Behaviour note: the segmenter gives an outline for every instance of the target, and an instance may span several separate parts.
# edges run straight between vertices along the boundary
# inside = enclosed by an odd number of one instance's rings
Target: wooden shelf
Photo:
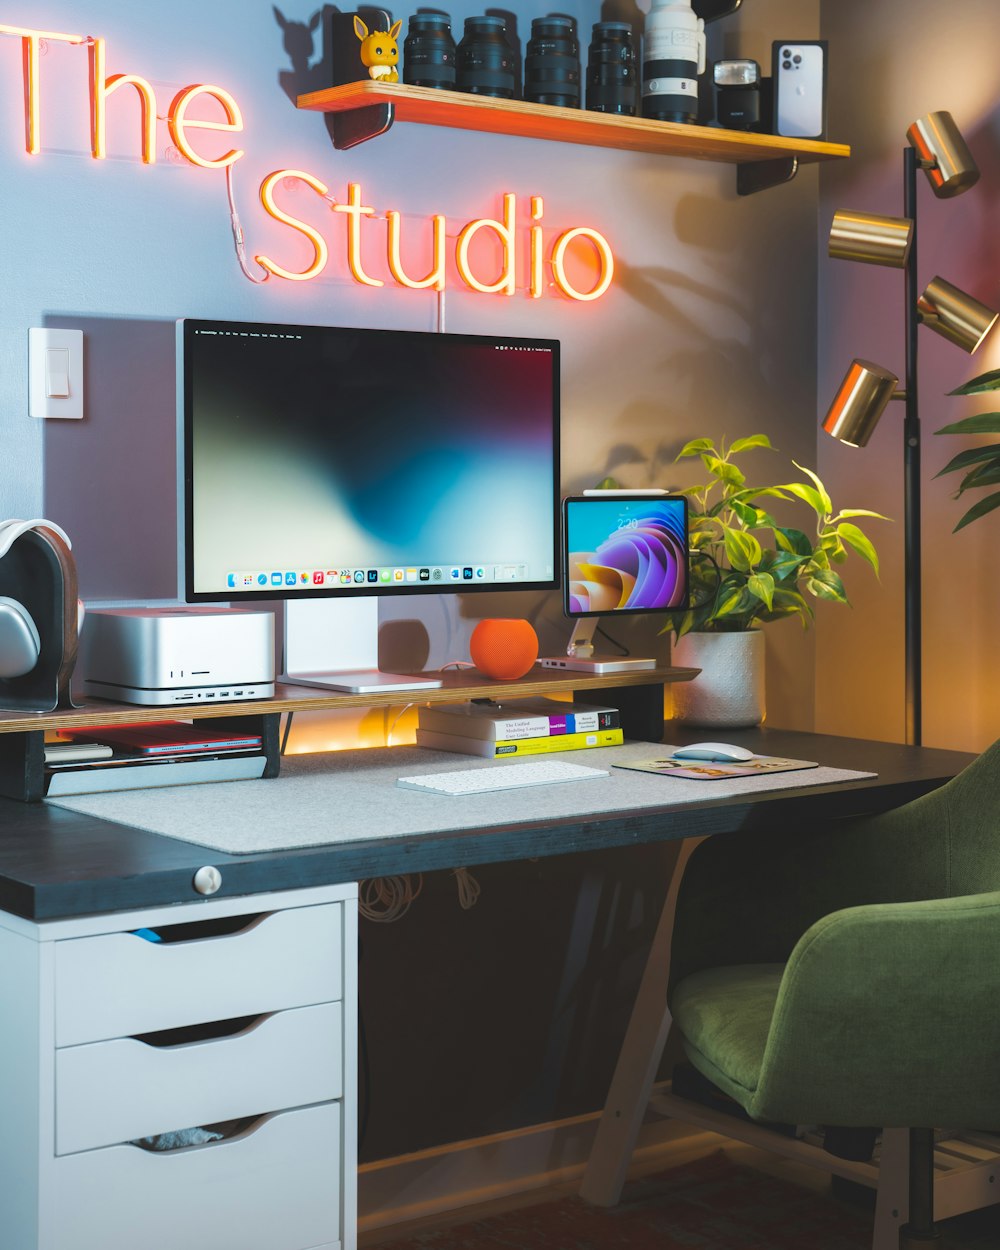
[[[440,677],[444,685],[435,689],[357,694],[327,691],[317,688],[279,684],[274,699],[200,704],[145,706],[93,699],[83,701],[79,707],[47,713],[0,711],[0,735],[101,725],[275,714],[282,712],[396,706],[411,702],[432,703],[461,701],[475,698],[526,697],[595,689],[631,687],[690,680],[701,670],[667,667],[601,675],[535,668],[524,678],[514,681],[498,681],[467,670],[445,671],[432,675]]]
[[[335,114],[374,105],[392,105],[396,120],[484,132],[736,164],[775,161],[792,161],[803,164],[849,157],[848,145],[609,115],[578,109],[570,109],[405,85],[362,80],[299,96],[298,108]]]

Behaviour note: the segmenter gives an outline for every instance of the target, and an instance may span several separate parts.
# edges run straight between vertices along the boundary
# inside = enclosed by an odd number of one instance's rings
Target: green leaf
[[[769,439],[766,435],[760,434],[736,440],[732,445],[730,449],[730,455],[736,454],[757,447],[765,447],[769,449],[773,449]]]
[[[821,501],[822,501],[825,515],[832,513],[832,504],[828,492],[819,477],[810,469],[793,461],[796,468],[805,473],[812,479],[815,485]]]
[[[725,534],[725,544],[726,554],[730,564],[734,569],[747,572],[761,560],[762,550],[759,541],[752,535],[744,531],[727,528]]]
[[[600,490],[621,489],[621,484],[618,479],[611,476],[607,476],[598,483],[595,489]]]
[[[980,393],[1000,388],[1000,368],[977,376],[948,394],[952,395],[968,395]]]
[[[948,425],[934,432],[936,435],[951,434],[1000,433],[1000,413],[994,412],[978,413]]]
[[[815,596],[822,599],[847,604],[848,601],[842,580],[833,570],[821,570],[806,580],[806,588]]]
[[[1000,491],[981,500],[966,513],[955,527],[954,533],[1000,506]]]
[[[986,464],[978,466],[965,476],[955,497],[960,497],[963,492],[970,488],[994,485],[1000,482],[1000,463],[993,465]]]
[[[939,477],[949,472],[964,468],[971,464],[994,459],[1000,460],[1000,447],[990,446],[970,448],[957,454],[948,464],[934,476]]]
[[[878,519],[892,520],[883,514],[864,509],[843,509],[837,515],[837,520],[855,517],[868,517]]]
[[[772,605],[775,586],[773,577],[767,573],[759,573],[750,575],[747,585],[750,593],[763,602],[770,612]]]
[[[730,499],[727,502],[731,510],[739,520],[749,527],[756,527],[759,523],[758,518],[759,514],[757,509],[750,505],[745,504],[735,499]]]
[[[702,459],[705,465],[720,481],[732,484],[739,487],[745,483],[745,477],[738,467],[710,454],[703,454]]]
[[[703,452],[714,450],[713,444],[710,439],[701,438],[690,441],[685,445],[675,458],[675,462],[680,459],[701,454]]]
[[[810,505],[819,517],[829,514],[823,498],[816,489],[803,483],[788,483],[782,485],[781,489],[785,490]]]
[[[807,558],[811,557],[813,553],[813,545],[807,535],[796,529],[780,527],[774,530],[776,543],[784,551]]]
[[[878,576],[879,570],[879,562],[877,553],[872,543],[858,527],[849,523],[842,523],[836,528],[839,537],[870,564]]]

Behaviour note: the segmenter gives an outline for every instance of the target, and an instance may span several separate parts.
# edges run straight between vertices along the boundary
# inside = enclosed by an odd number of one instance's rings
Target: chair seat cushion
[[[670,1004],[673,1020],[683,1036],[684,1047],[690,1061],[701,1073],[746,1109],[757,1089],[769,1030],[785,964],[768,963],[717,967],[690,975],[675,987]]]

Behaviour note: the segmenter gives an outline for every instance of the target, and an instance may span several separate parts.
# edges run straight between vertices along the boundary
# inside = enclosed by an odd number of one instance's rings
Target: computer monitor
[[[689,576],[687,497],[662,491],[597,490],[563,500],[562,549],[564,614],[577,621],[565,655],[541,660],[546,667],[603,673],[656,667],[652,658],[595,655],[592,640],[600,617],[683,610],[687,607]]]
[[[178,323],[179,567],[182,599],[195,603],[285,599],[285,679],[357,691],[439,684],[435,679],[377,672],[377,604],[380,596],[553,589],[559,585],[559,344],[555,340],[368,329],[243,323],[186,319]]]

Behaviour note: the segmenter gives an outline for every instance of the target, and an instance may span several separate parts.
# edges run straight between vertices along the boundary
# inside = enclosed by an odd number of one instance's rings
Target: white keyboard
[[[609,771],[558,760],[547,760],[521,763],[504,763],[491,766],[401,778],[396,779],[399,786],[442,795],[475,795],[545,784],[576,781],[609,776]]]

